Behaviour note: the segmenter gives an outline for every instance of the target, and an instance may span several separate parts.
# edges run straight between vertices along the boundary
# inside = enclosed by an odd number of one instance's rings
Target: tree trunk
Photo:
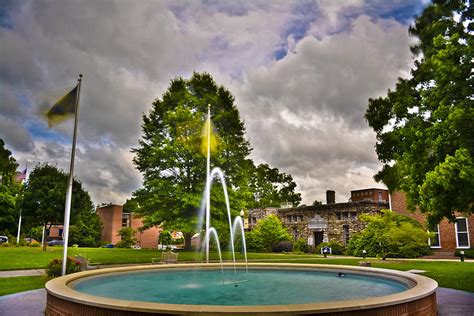
[[[186,232],[188,233],[184,233],[184,249],[188,251],[192,250],[192,246],[191,244],[192,236],[195,234],[191,232],[192,233]]]

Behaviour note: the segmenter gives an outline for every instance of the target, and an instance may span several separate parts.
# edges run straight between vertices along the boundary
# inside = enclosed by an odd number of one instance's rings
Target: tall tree
[[[21,196],[21,185],[15,182],[15,177],[18,164],[10,151],[6,149],[4,141],[0,138],[0,233],[6,233],[13,234],[17,228],[18,212],[17,202]]]
[[[22,208],[25,218],[25,222],[32,226],[43,226],[47,228],[54,224],[62,224],[64,220],[64,215],[65,197],[68,180],[68,175],[64,172],[54,166],[47,164],[42,164],[36,166],[29,176],[24,192],[24,197],[22,201]],[[80,181],[74,178],[73,184],[71,216],[70,225],[80,224],[87,218],[87,226],[92,227],[92,231],[101,231],[100,220],[94,210],[89,194],[84,190]]]
[[[399,79],[394,91],[389,90],[386,98],[370,99],[365,117],[377,135],[376,151],[379,159],[384,165],[381,171],[375,176],[376,180],[382,180],[390,190],[400,189],[407,194],[410,209],[418,208],[427,214],[431,226],[445,217],[452,221],[456,212],[474,213],[474,94],[472,69],[474,62],[473,22],[474,12],[469,0],[434,0],[416,20],[415,25],[410,28],[410,34],[419,40],[411,49],[416,58],[411,79]]]
[[[217,85],[208,73],[194,73],[190,80],[179,78],[173,80],[161,99],[156,99],[148,115],[143,115],[143,135],[138,148],[131,149],[136,155],[133,161],[144,178],[143,188],[134,192],[133,200],[127,205],[136,205],[135,212],[143,216],[147,225],[162,224],[165,229],[182,231],[185,236],[185,246],[190,248],[190,240],[196,229],[197,221],[196,217],[206,179],[206,159],[200,151],[202,129],[204,125],[209,103],[214,128],[218,135],[217,151],[211,157],[212,165],[221,167],[226,172],[226,180],[230,195],[236,197],[239,192],[239,184],[244,180],[241,175],[245,160],[251,149],[244,137],[245,129],[235,105],[233,96],[223,87]],[[217,210],[224,210],[221,190],[212,190],[213,218],[218,221],[224,218],[223,213]],[[240,205],[232,204],[233,213],[238,214]]]
[[[252,166],[248,167],[252,174],[249,175],[249,189],[252,194],[252,198],[248,205],[249,208],[260,207],[278,207],[285,202],[289,202],[297,207],[301,200],[301,194],[295,192],[296,184],[293,180],[292,176],[288,174],[282,173],[276,168],[272,168],[265,164],[261,164],[256,167]]]
[[[143,135],[138,147],[131,150],[135,153],[134,162],[144,179],[143,188],[134,192],[133,198],[125,204],[144,218],[145,226],[161,224],[165,229],[183,231],[185,239],[185,247],[189,249],[192,235],[196,232],[197,216],[206,180],[206,158],[201,152],[201,136],[209,103],[212,120],[217,137],[217,148],[211,156],[211,165],[225,170],[225,178],[231,202],[232,215],[238,215],[241,209],[254,199],[250,177],[255,177],[256,169],[252,161],[247,158],[251,150],[250,143],[244,138],[245,128],[234,102],[234,97],[222,86],[218,86],[208,73],[194,73],[189,80],[178,78],[173,80],[161,99],[156,99],[149,113],[143,116]],[[219,238],[225,242],[227,238],[225,229],[227,218],[222,190],[217,184],[211,192],[211,225],[219,229]],[[286,176],[282,179],[284,190],[292,190],[291,177]]]

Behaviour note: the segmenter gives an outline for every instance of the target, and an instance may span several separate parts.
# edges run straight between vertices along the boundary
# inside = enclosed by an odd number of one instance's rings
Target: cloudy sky
[[[30,172],[37,163],[50,162],[68,171],[73,126],[71,121],[49,130],[41,115],[47,104],[74,86],[79,73],[85,74],[82,88],[75,172],[91,195],[94,203],[123,203],[141,184],[141,175],[133,167],[131,148],[136,146],[141,134],[141,115],[148,112],[154,99],[162,96],[171,79],[180,76],[187,78],[195,71],[208,71],[215,80],[230,90],[247,128],[247,136],[254,148],[252,158],[257,162],[267,163],[293,176],[306,204],[325,199],[325,190],[334,189],[339,202],[348,201],[350,190],[384,186],[375,182],[372,177],[381,167],[374,152],[375,136],[363,117],[369,98],[385,95],[388,88],[393,88],[398,77],[407,77],[414,62],[408,47],[414,42],[408,35],[408,27],[427,4],[428,0],[393,0],[231,1],[205,0],[201,1],[51,0],[1,0],[0,5],[0,134],[23,170],[26,164]]]

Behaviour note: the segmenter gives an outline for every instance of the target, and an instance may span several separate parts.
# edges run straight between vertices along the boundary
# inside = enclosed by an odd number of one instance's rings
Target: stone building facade
[[[366,225],[359,220],[360,214],[375,214],[380,212],[380,210],[389,208],[388,200],[380,200],[366,199],[358,201],[353,201],[341,203],[335,203],[335,191],[327,191],[327,204],[321,205],[290,208],[272,208],[254,209],[249,211],[249,230],[254,228],[258,220],[263,218],[271,214],[276,214],[281,221],[288,230],[295,240],[302,238],[306,239],[308,245],[316,246],[323,242],[335,241],[346,247],[352,235],[361,231]],[[380,190],[387,194],[386,190]],[[378,193],[372,196],[378,197]],[[356,190],[359,192],[364,190]]]

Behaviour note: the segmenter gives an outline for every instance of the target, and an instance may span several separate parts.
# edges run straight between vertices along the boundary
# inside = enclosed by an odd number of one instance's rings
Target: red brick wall
[[[138,231],[138,228],[142,227],[143,225],[141,218],[132,216],[131,223],[131,227],[135,229],[136,231],[135,236],[138,240],[138,244],[143,248],[157,248],[158,244],[158,238],[161,231],[161,228],[153,227],[141,232]]]
[[[439,251],[456,251],[456,236],[455,227],[454,223],[450,223],[446,218],[440,222],[439,227],[439,233],[441,248],[434,248],[434,250]],[[391,194],[392,210],[398,213],[411,217],[415,219],[426,227],[426,217],[417,210],[414,212],[407,210],[406,195],[402,192],[395,192]],[[474,214],[468,217],[468,225],[470,246],[474,248]],[[461,214],[457,214],[458,217],[466,217]]]
[[[98,207],[96,210],[103,224],[103,229],[101,235],[101,241],[103,242],[115,244],[120,241],[120,237],[118,236],[118,232],[122,227],[122,219],[123,207],[119,205],[107,205],[109,206]]]
[[[389,200],[388,191],[389,190],[372,188],[371,189],[359,190],[351,191],[351,201],[355,202],[357,201],[361,201],[369,199],[372,201],[377,202],[379,201],[379,197],[377,193],[382,192],[382,200],[387,201]]]

